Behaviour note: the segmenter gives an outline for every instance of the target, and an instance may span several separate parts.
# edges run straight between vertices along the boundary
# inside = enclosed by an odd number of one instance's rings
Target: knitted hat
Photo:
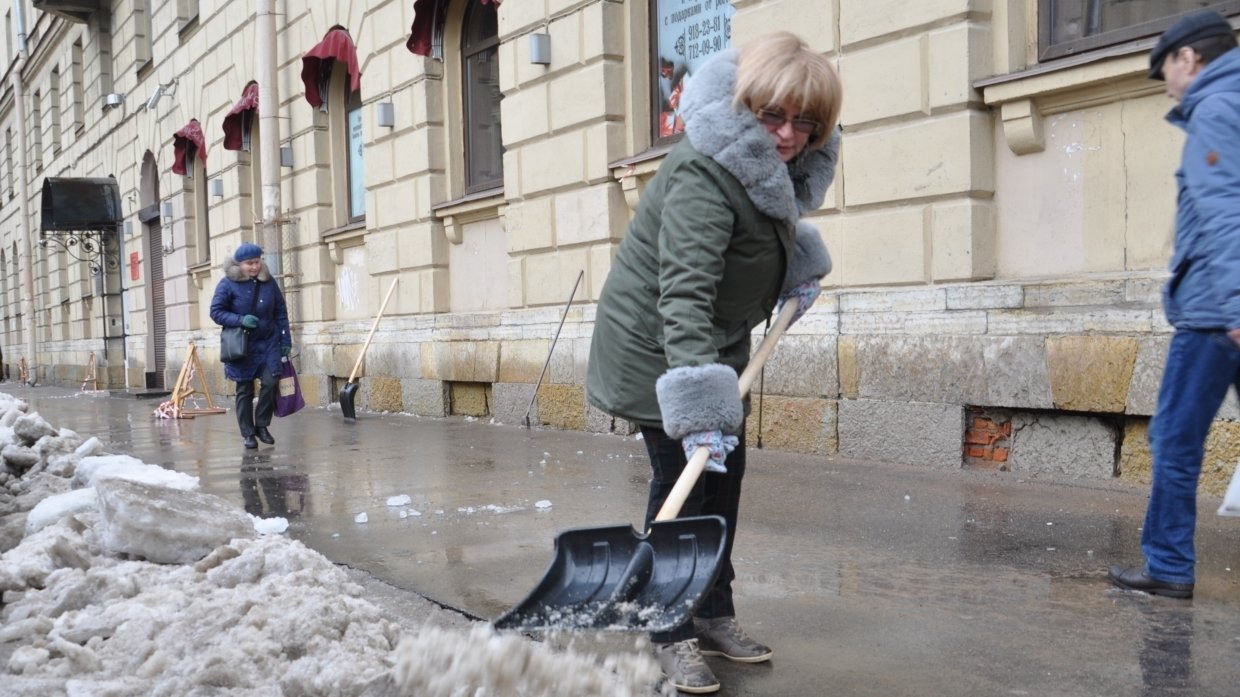
[[[233,254],[233,258],[237,262],[260,258],[263,254],[263,249],[256,244],[247,242],[240,245]]]
[[[1227,20],[1214,11],[1202,11],[1185,16],[1163,33],[1150,55],[1150,70],[1148,75],[1150,79],[1163,80],[1162,68],[1166,57],[1173,52],[1181,48],[1210,37],[1232,35],[1235,31]]]

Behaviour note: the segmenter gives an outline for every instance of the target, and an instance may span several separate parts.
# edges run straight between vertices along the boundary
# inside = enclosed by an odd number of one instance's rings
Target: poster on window
[[[655,79],[656,85],[656,135],[661,139],[681,132],[685,129],[679,111],[680,96],[695,70],[709,58],[731,46],[731,20],[734,10],[730,0],[657,0],[656,34],[657,60]]]
[[[362,124],[362,108],[351,109],[347,114],[348,128],[349,188],[350,219],[356,219],[365,216],[365,197],[366,191],[364,181],[363,154],[364,146]]]

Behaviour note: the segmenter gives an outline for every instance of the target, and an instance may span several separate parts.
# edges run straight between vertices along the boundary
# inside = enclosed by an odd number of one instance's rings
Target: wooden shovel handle
[[[357,359],[350,374],[349,378],[346,384],[352,383],[355,378],[377,328],[378,324],[395,289],[399,279],[395,277],[383,301]]]
[[[784,305],[771,328],[738,380],[739,390],[742,399],[746,396],[777,342],[792,321],[797,309],[797,303],[790,298]],[[695,451],[655,518],[656,522],[668,520],[676,518],[685,501],[704,470],[709,457],[709,448],[699,447]]]

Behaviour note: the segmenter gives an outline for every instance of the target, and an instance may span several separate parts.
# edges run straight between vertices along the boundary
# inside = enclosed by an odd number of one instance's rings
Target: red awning
[[[224,118],[223,123],[224,138],[223,147],[228,150],[241,150],[243,146],[244,134],[252,120],[254,112],[258,109],[259,99],[258,83],[252,80],[245,87],[240,98]]]
[[[338,24],[330,29],[320,42],[303,56],[301,77],[305,87],[305,96],[310,105],[317,108],[323,104],[326,97],[325,90],[330,78],[333,65],[335,61],[345,62],[350,78],[350,93],[359,91],[361,74],[354,44],[346,29]]]
[[[441,10],[439,0],[415,0],[414,7],[414,17],[411,27],[411,35],[406,44],[409,51],[417,55],[429,56],[431,52],[432,42],[437,17]]]
[[[409,51],[417,55],[426,56],[431,55],[434,35],[437,29],[442,27],[444,14],[447,4],[446,0],[415,0],[414,7],[414,18],[411,27],[411,35],[406,44]],[[498,7],[503,0],[479,0],[483,4],[492,4]]]
[[[187,153],[192,154],[196,153],[205,166],[207,155],[204,135],[198,119],[191,119],[188,124],[174,134],[173,140],[174,150],[174,162],[172,168],[173,173],[186,176],[186,169]]]

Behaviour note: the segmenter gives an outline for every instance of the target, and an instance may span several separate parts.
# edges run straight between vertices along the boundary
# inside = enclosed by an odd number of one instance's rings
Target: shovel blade
[[[354,399],[359,387],[358,383],[349,382],[341,390],[339,394],[339,401],[342,413],[345,418],[354,419],[356,418]]]
[[[580,528],[563,531],[556,537],[554,557],[541,582],[525,600],[493,622],[496,628],[522,630],[591,630],[656,632],[669,630],[687,621],[717,577],[727,532],[724,520],[717,515],[656,522],[645,536],[627,525],[598,528]]]

